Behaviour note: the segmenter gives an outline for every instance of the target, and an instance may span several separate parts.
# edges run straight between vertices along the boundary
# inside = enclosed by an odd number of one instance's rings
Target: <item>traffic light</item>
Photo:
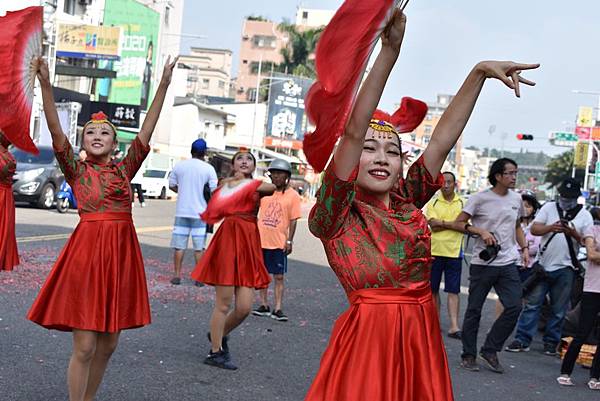
[[[524,134],[520,133],[516,135],[516,136],[518,140],[534,140],[533,135],[528,134]]]

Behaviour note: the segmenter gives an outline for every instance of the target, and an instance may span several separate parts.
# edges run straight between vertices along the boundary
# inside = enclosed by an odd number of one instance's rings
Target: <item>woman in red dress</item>
[[[382,48],[359,93],[343,135],[326,170],[316,203],[310,214],[309,225],[311,232],[322,240],[328,260],[348,295],[350,306],[335,322],[329,344],[322,358],[320,368],[306,397],[306,401],[448,401],[453,399],[452,388],[436,310],[429,283],[431,266],[430,233],[426,219],[420,209],[443,184],[440,168],[465,127],[486,78],[497,78],[518,93],[519,82],[533,84],[518,75],[519,71],[538,67],[533,65],[488,61],[476,65],[440,120],[424,153],[410,168],[405,179],[402,171],[403,159],[400,139],[389,115],[375,110],[389,75],[398,57],[404,34],[406,18],[402,12],[396,10],[382,36]]]
[[[191,275],[194,280],[215,286],[215,306],[211,317],[209,339],[211,343],[211,349],[204,361],[205,364],[231,370],[238,369],[232,361],[227,342],[227,335],[243,322],[251,310],[254,298],[254,289],[268,288],[270,278],[263,261],[262,251],[256,218],[260,197],[271,195],[275,189],[275,185],[251,178],[256,166],[255,156],[246,151],[240,151],[234,155],[232,160],[234,176],[224,180],[212,196],[206,210],[200,217],[210,225],[224,219],[209,245],[205,253]],[[234,309],[230,310],[235,295]]]
[[[113,162],[110,157],[117,146],[116,129],[102,112],[96,114],[83,128],[82,146],[88,155],[84,162],[76,160],[71,146],[61,128],[55,106],[46,63],[40,57],[37,61],[37,75],[41,85],[45,114],[52,137],[56,157],[67,181],[71,186],[77,199],[80,221],[61,253],[28,314],[28,319],[46,328],[73,332],[73,350],[68,369],[68,390],[71,401],[90,401],[94,399],[109,360],[117,345],[121,330],[144,326],[150,323],[150,312],[143,261],[131,215],[132,196],[129,183],[149,152],[148,144],[158,119],[177,59],[172,63],[167,61],[159,87],[139,133],[122,162]]]
[[[0,270],[12,271],[15,266],[19,264],[19,260],[15,232],[15,210],[14,199],[12,191],[13,176],[16,169],[16,162],[13,156],[8,150],[10,143],[0,131],[0,239]]]

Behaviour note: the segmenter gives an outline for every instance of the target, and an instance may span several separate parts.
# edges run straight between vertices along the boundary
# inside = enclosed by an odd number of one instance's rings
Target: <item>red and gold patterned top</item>
[[[130,188],[130,180],[134,177],[150,150],[149,146],[144,146],[137,137],[129,149],[127,154],[121,161],[107,164],[96,164],[87,160],[83,162],[75,159],[71,145],[66,140],[63,149],[55,149],[56,157],[68,183],[73,189],[77,202],[79,213],[104,212],[131,212],[132,195]]]
[[[387,287],[398,288],[415,288],[429,281],[431,265],[431,234],[426,219],[420,210],[443,184],[442,173],[434,180],[427,170],[421,157],[409,169],[406,179],[401,179],[390,195],[390,209],[378,200],[356,190],[355,183],[358,167],[347,181],[342,181],[335,176],[333,163],[327,168],[317,198],[317,202],[311,211],[309,219],[309,227],[312,233],[322,240],[329,263],[343,286],[347,293],[358,289]]]
[[[13,177],[15,173],[16,167],[16,163],[15,159],[11,153],[4,147],[0,147],[0,185],[7,186],[12,186],[13,181]]]

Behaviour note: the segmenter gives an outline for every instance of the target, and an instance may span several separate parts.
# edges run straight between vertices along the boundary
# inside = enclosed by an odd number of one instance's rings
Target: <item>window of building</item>
[[[410,136],[412,142],[416,142],[416,134],[414,133],[413,132]]]
[[[218,86],[220,89],[224,89],[225,87],[225,82],[221,80],[218,81]]]
[[[248,90],[247,95],[247,100],[250,101],[255,101],[256,97],[256,88],[252,88]]]
[[[276,38],[275,36],[255,35],[253,38],[253,45],[256,47],[263,48],[267,48],[269,47],[274,48],[276,45]]]
[[[202,89],[209,89],[210,81],[209,79],[205,78],[202,81]]]
[[[165,26],[169,27],[170,11],[170,7],[167,6],[165,9],[164,20]]]
[[[433,127],[431,125],[427,124],[424,127],[424,133],[430,135],[432,133],[433,129]]]
[[[308,17],[308,11],[303,11],[302,16],[303,19],[307,19]]]
[[[243,60],[242,63],[244,64],[248,64],[248,60]]]
[[[68,14],[73,15],[75,15],[76,4],[76,0],[65,0],[64,2],[64,6],[63,11]]]
[[[424,135],[422,138],[422,143],[423,145],[427,145],[430,142],[431,136],[427,135]]]

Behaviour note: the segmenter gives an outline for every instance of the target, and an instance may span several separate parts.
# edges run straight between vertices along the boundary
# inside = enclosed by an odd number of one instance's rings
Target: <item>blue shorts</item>
[[[270,274],[279,275],[285,274],[287,271],[287,256],[284,250],[280,249],[262,249],[263,253],[264,262],[267,269]]]
[[[206,223],[199,218],[175,217],[173,232],[170,246],[178,250],[186,250],[189,238],[191,235],[193,247],[195,251],[201,251],[205,249],[206,237]]]
[[[444,275],[444,292],[456,294],[460,293],[460,285],[462,266],[462,257],[455,258],[435,256],[433,261],[431,273],[431,287],[434,294],[439,292],[441,282],[442,272]]]

